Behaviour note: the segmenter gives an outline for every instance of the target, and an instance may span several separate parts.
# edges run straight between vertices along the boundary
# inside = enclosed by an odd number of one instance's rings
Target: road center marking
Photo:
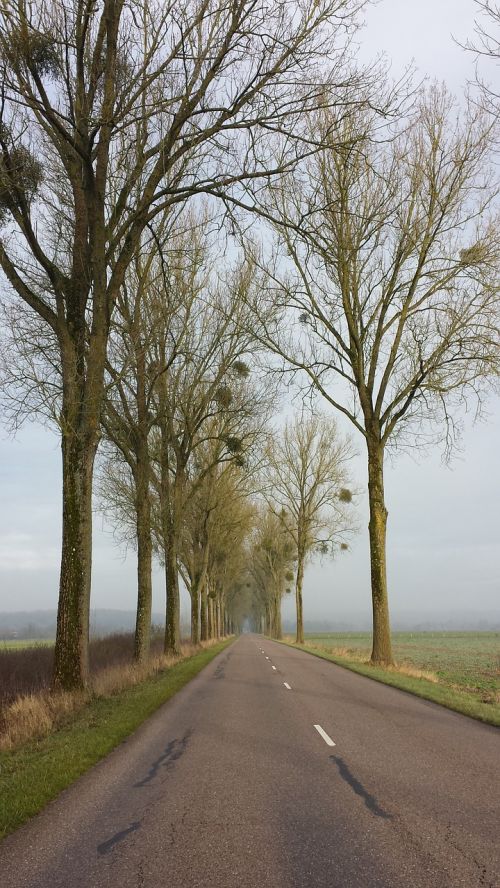
[[[270,659],[269,656],[266,656],[266,660],[269,660]]]
[[[277,668],[277,667],[273,665],[272,668],[274,670],[278,669]]]
[[[336,745],[335,743],[324,730],[320,725],[316,724],[313,727],[317,730],[320,735],[324,740],[327,745],[333,747]]]
[[[291,686],[286,682],[284,682],[284,686],[289,690],[291,690]]]

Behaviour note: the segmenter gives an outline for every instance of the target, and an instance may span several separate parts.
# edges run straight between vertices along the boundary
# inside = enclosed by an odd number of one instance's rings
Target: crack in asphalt
[[[225,663],[221,662],[217,667],[215,671],[214,672],[213,678],[216,679],[224,679],[225,677]]]
[[[153,781],[161,768],[168,770],[178,761],[185,752],[192,734],[192,729],[188,729],[184,735],[180,740],[176,738],[170,741],[165,748],[164,752],[152,763],[148,773],[144,778],[133,785],[136,788],[144,787]]]
[[[231,656],[229,652],[224,659],[220,661],[215,670],[213,676],[214,679],[221,679],[225,678],[225,668]]]
[[[445,840],[447,844],[448,844],[461,854],[468,862],[473,864],[478,869],[479,884],[488,888],[495,888],[494,882],[489,881],[488,868],[479,861],[477,859],[474,854],[466,851],[460,846],[452,834],[452,826],[449,822],[446,829]]]
[[[145,882],[144,866],[141,860],[138,866],[137,875],[137,888],[144,888]]]
[[[185,809],[179,822],[172,821],[170,825],[170,844],[172,847],[175,846],[176,839],[178,831],[184,827],[185,821],[188,813]]]

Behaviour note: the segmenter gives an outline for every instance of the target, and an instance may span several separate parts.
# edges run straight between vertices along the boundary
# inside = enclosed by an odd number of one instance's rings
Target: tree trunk
[[[200,585],[198,579],[196,579],[191,589],[191,641],[193,645],[198,645],[200,641]]]
[[[162,540],[165,569],[166,599],[166,616],[164,646],[164,654],[175,657],[181,653],[180,623],[180,600],[178,566],[178,547],[182,490],[184,475],[183,469],[177,457],[174,478],[172,484],[170,458],[170,439],[167,424],[161,422],[160,504]],[[160,389],[160,413],[165,402],[165,392]]]
[[[218,597],[215,602],[215,610],[216,614],[215,625],[216,629],[215,634],[217,638],[220,638],[222,634],[221,629],[221,607],[220,598]]]
[[[201,609],[201,640],[204,641],[208,640],[208,598],[207,593],[206,582],[202,585],[201,594]]]
[[[304,644],[303,611],[302,596],[304,569],[304,556],[303,552],[299,551],[298,554],[296,583],[296,644]]]
[[[384,449],[379,440],[368,439],[368,479],[370,516],[369,527],[373,618],[373,644],[371,658],[372,663],[391,665],[393,662],[388,604],[386,561],[386,540],[387,510],[385,506],[383,469]]]
[[[209,594],[208,599],[208,638],[212,640],[214,633],[214,618],[213,603],[213,599]]]
[[[275,591],[273,598],[272,630],[272,637],[278,640],[282,638],[281,608],[281,596],[279,591]]]
[[[149,485],[149,462],[147,454],[138,452],[138,456],[135,483],[136,483],[136,516],[138,592],[135,637],[134,656],[136,661],[143,662],[149,657],[150,647],[152,598],[152,550],[151,527],[151,507]]]
[[[177,559],[175,542],[172,533],[164,541],[165,574],[166,588],[166,618],[164,648],[165,655],[178,656],[181,652],[180,619],[180,600]]]
[[[53,679],[54,687],[68,690],[87,687],[89,675],[89,663],[88,652],[92,549],[92,491],[93,469],[98,437],[95,432],[84,437],[66,428],[62,439],[63,494],[62,550]]]
[[[207,574],[209,555],[209,547],[206,539],[202,541],[198,535],[195,541],[195,559],[194,578],[191,590],[191,637],[192,643],[196,645],[200,643],[200,616],[202,623],[202,632],[203,634],[204,605],[202,596],[207,580]],[[200,551],[203,553],[200,559]]]
[[[272,636],[272,625],[271,604],[266,605],[265,614],[265,636]]]

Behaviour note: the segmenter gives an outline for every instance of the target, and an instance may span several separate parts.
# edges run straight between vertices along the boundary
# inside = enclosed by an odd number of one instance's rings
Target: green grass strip
[[[200,672],[211,660],[235,639],[229,639],[184,660],[152,678],[113,696],[92,701],[76,714],[68,724],[40,740],[31,742],[16,750],[0,753],[0,838],[17,828],[38,812],[76,779],[110,752],[156,710]]]
[[[494,726],[500,726],[500,705],[484,703],[473,698],[467,693],[432,682],[422,678],[416,678],[365,663],[360,663],[303,645],[285,641],[279,643],[298,649],[323,659],[328,660],[342,667],[361,675],[396,688],[441,705],[447,708]]]

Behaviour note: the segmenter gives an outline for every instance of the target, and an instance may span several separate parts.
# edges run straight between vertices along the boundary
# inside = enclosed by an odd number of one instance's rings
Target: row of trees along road
[[[195,643],[200,639],[200,595],[203,602],[201,610],[201,638],[207,638],[206,582],[209,560],[209,525],[215,533],[214,516],[223,485],[236,479],[222,472],[222,467],[243,469],[251,479],[251,454],[259,439],[273,400],[269,385],[251,377],[245,358],[252,343],[248,293],[252,281],[248,264],[240,263],[215,277],[212,270],[217,264],[217,257],[210,245],[210,221],[205,213],[198,219],[191,212],[175,219],[160,253],[149,245],[144,260],[138,255],[118,298],[108,351],[107,387],[102,416],[107,458],[101,493],[109,508],[132,533],[138,554],[138,615],[136,633],[136,657],[141,660],[148,654],[151,619],[151,577],[153,550],[164,564],[167,602],[165,652],[175,654],[180,651],[180,618],[179,565],[192,600],[192,638]]]
[[[354,114],[340,125],[328,110],[313,116],[311,125],[325,146],[270,187],[263,196],[262,212],[274,221],[274,248],[272,254],[249,242],[247,249],[258,258],[274,315],[261,315],[259,340],[306,378],[315,393],[347,417],[366,443],[370,516],[369,527],[373,613],[373,662],[392,663],[386,567],[386,537],[387,511],[384,492],[384,458],[388,448],[416,447],[440,438],[451,449],[456,432],[456,410],[472,399],[479,408],[489,379],[498,373],[500,230],[495,202],[499,191],[491,163],[498,136],[498,117],[471,100],[462,116],[443,86],[424,90],[410,115],[394,128],[390,140],[377,140],[378,117],[371,113]]]
[[[344,64],[353,17],[364,3],[351,0],[306,0],[302,3],[211,0],[187,0],[181,4],[151,0],[102,0],[42,0],[33,5],[20,0],[5,0],[0,10],[0,61],[2,72],[0,115],[1,178],[0,183],[0,265],[13,294],[36,315],[44,334],[55,341],[62,388],[58,422],[61,433],[63,473],[63,531],[54,681],[57,687],[80,687],[88,681],[88,630],[91,577],[93,472],[100,435],[109,341],[113,316],[130,267],[159,217],[202,193],[229,200],[243,189],[250,190],[287,168],[312,149],[305,125],[308,112],[324,102],[329,85],[334,85],[335,101],[349,101],[357,83]],[[177,628],[173,626],[170,644],[177,645]],[[274,136],[284,136],[277,155]],[[176,521],[167,512],[163,520]]]
[[[273,385],[256,368],[255,358],[264,348],[283,359],[285,368],[349,420],[367,443],[374,662],[392,661],[386,574],[386,510],[383,469],[386,449],[441,437],[452,447],[457,412],[470,394],[480,403],[486,382],[498,370],[499,228],[493,211],[497,190],[491,166],[498,121],[490,103],[469,102],[461,115],[443,88],[432,87],[402,108],[402,93],[374,87],[378,72],[357,72],[348,50],[362,0],[304,0],[300,3],[206,0],[188,2],[61,0],[5,0],[0,11],[0,56],[3,83],[0,106],[0,264],[8,286],[7,307],[16,362],[8,363],[19,417],[34,410],[56,423],[61,435],[63,475],[63,531],[54,681],[56,687],[81,687],[87,683],[94,463],[102,439],[99,493],[123,537],[134,542],[138,553],[137,660],[148,656],[151,615],[151,567],[154,556],[164,565],[166,588],[165,651],[180,650],[179,573],[190,594],[194,641],[241,626],[245,614],[277,637],[281,632],[281,598],[295,580],[298,640],[303,639],[302,586],[306,558],[344,547],[353,525],[348,463],[351,446],[327,419],[290,421],[277,445],[261,443],[274,398]],[[247,220],[261,218],[250,237]]]

